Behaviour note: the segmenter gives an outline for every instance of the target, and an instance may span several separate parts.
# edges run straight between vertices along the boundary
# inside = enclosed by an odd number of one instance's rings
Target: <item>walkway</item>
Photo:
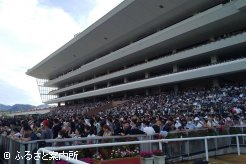
[[[246,162],[246,154],[242,154],[239,156],[236,154],[228,154],[230,155],[226,155],[214,157],[209,157],[209,164],[245,164]],[[193,164],[194,161],[187,161],[185,162],[177,162],[177,164]]]

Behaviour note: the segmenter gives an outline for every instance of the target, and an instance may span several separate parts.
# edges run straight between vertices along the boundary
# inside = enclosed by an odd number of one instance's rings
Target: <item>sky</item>
[[[25,104],[38,105],[42,104],[37,85],[36,79],[25,74],[27,70],[31,68],[63,45],[74,37],[74,35],[84,30],[89,26],[123,1],[124,0],[22,0],[0,0],[0,71],[0,104],[10,105],[19,104]]]

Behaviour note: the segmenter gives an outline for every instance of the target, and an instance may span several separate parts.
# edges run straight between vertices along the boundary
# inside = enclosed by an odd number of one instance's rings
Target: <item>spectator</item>
[[[58,137],[58,133],[62,128],[60,124],[58,119],[56,117],[53,122],[54,122],[54,124],[52,130],[53,134],[53,138],[57,138]]]
[[[129,135],[131,133],[131,129],[130,125],[128,121],[124,121],[123,124],[123,129],[121,134],[122,136],[125,135]]]
[[[49,124],[48,120],[44,120],[42,123],[43,128],[41,134],[41,139],[53,139],[53,133],[51,129],[49,128]]]
[[[37,140],[38,139],[36,134],[35,134],[31,128],[28,124],[25,124],[23,127],[23,137],[18,140],[23,141],[28,141]]]
[[[186,129],[192,130],[196,129],[196,127],[192,120],[190,119],[189,119],[186,126]]]
[[[144,134],[146,133],[137,128],[136,124],[133,120],[131,123],[131,128],[129,134],[132,135]]]
[[[105,124],[103,127],[103,136],[112,136],[112,132],[109,126]]]
[[[148,135],[154,135],[156,133],[154,129],[152,129],[154,128],[150,126],[150,122],[148,121],[145,122],[146,127],[144,127],[143,131]]]

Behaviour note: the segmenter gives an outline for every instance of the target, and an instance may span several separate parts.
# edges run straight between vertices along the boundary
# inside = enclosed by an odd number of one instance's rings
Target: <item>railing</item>
[[[141,135],[133,135],[121,136],[95,137],[76,138],[56,139],[42,140],[38,140],[26,142],[21,142],[17,141],[5,136],[0,135],[0,162],[1,160],[6,164],[30,164],[35,163],[35,159],[28,160],[24,158],[26,154],[24,153],[28,152],[33,153],[30,155],[34,156],[34,155],[40,147],[45,147],[45,145],[59,146],[64,145],[68,146],[73,145],[77,145],[88,144],[88,143],[92,144],[96,143],[97,144],[103,143],[105,141],[114,143],[118,142],[122,142],[132,140],[145,140],[150,139],[151,136]],[[7,160],[4,156],[5,151],[9,153],[11,157]],[[18,160],[15,159],[18,158]],[[19,156],[20,158],[17,157]]]
[[[208,151],[209,151],[208,143],[208,139],[228,138],[230,138],[235,137],[237,142],[237,154],[240,155],[240,151],[239,136],[241,136],[245,137],[246,135],[246,134],[237,134],[235,135],[231,135],[213,136],[200,137],[184,138],[166,139],[155,140],[137,141],[124,142],[114,143],[105,143],[101,144],[83,145],[75,146],[57,147],[48,147],[39,149],[38,152],[40,153],[43,151],[47,152],[46,153],[63,150],[74,150],[81,149],[96,148],[114,146],[132,145],[145,144],[154,143],[158,143],[159,145],[159,149],[162,150],[163,150],[163,143],[176,142],[185,141],[204,140],[204,144],[205,150],[206,161],[209,161],[209,155]],[[68,159],[68,157],[64,156],[63,159],[72,163],[74,163]],[[40,160],[35,162],[37,163],[35,164],[40,164]],[[79,163],[78,159],[77,161],[76,159],[75,163]]]
[[[234,147],[239,144],[241,145],[245,145],[245,137],[240,136],[237,138],[233,135],[226,135],[229,136],[234,136],[234,137],[228,138],[223,137],[219,136],[213,136],[207,137],[207,141],[200,140],[204,137],[197,137],[195,136],[208,135],[235,134],[242,134],[246,132],[246,126],[235,126],[228,129],[223,133],[220,133],[219,130],[215,130],[214,133],[207,133],[208,129],[194,130],[189,130],[177,132],[170,132],[165,140],[159,140],[157,136],[135,135],[120,136],[100,137],[82,138],[72,139],[74,138],[66,139],[60,139],[42,140],[26,142],[21,142],[13,140],[10,138],[0,135],[0,159],[6,164],[30,164],[35,162],[35,160],[27,160],[24,158],[17,160],[14,158],[19,156],[17,155],[24,157],[26,151],[32,152],[32,156],[41,146],[40,146],[42,142],[45,147],[45,144],[55,146],[70,147],[74,145],[84,146],[95,147],[97,152],[99,147],[96,147],[96,145],[104,144],[105,146],[105,141],[112,143],[114,147],[119,143],[133,143],[140,144],[140,151],[150,151],[159,148],[161,143],[163,147],[168,159],[172,160],[180,157],[185,159],[205,151],[205,145],[203,142],[208,142],[208,151],[217,151],[225,148]],[[3,155],[5,152],[9,152],[12,157],[9,159],[5,159]],[[165,141],[170,141],[167,143],[163,142]],[[196,145],[204,145],[198,147]],[[177,137],[173,140],[172,137]],[[183,140],[177,140],[181,138]]]
[[[42,153],[42,152],[47,154],[53,154],[53,157],[57,157],[57,158],[70,162],[68,163],[79,164],[89,164],[87,163],[76,159],[70,158],[67,156],[58,154],[54,154],[54,151],[51,151],[45,148],[40,148],[37,153],[43,154]],[[36,164],[40,164],[41,160],[42,159],[38,160],[37,159]]]

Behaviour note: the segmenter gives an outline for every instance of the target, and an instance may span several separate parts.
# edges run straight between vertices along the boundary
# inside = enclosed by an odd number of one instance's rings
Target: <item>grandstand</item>
[[[158,93],[165,91],[172,91],[177,92],[183,88],[206,86],[219,86],[221,82],[225,83],[234,81],[237,82],[246,80],[246,56],[245,52],[246,48],[246,0],[215,0],[211,1],[205,0],[151,0],[125,0],[120,4],[100,19],[57,50],[25,73],[43,82],[38,84],[40,89],[41,96],[47,96],[43,100],[48,104],[57,103],[74,104],[78,104],[82,103],[86,100],[100,100],[110,98],[115,98],[126,97],[134,95],[146,95]]]

